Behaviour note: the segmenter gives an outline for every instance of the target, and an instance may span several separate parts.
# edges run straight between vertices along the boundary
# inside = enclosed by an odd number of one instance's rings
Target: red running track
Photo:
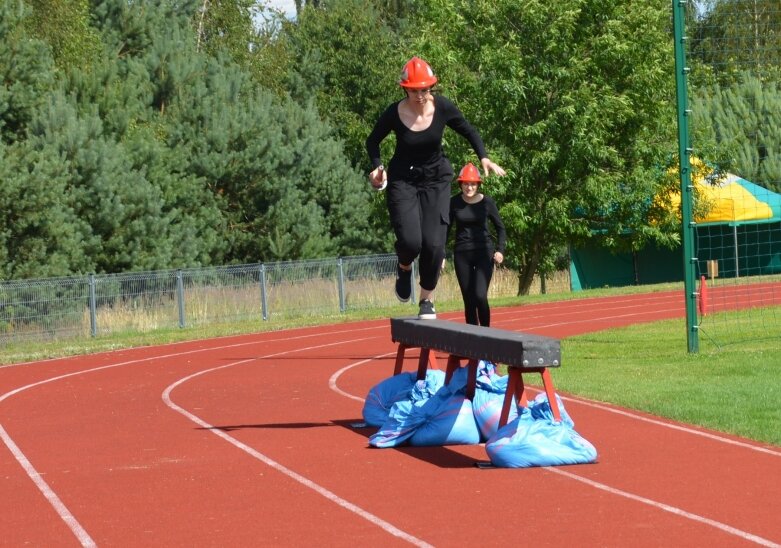
[[[478,469],[473,463],[488,459],[483,446],[375,449],[366,443],[373,430],[351,426],[361,420],[363,399],[371,387],[392,373],[395,354],[387,319],[191,342],[0,367],[0,544],[10,546],[436,546],[531,544],[537,546],[781,546],[781,449],[562,394],[577,431],[599,449],[598,464],[521,469]],[[679,292],[494,309],[493,326],[556,337],[685,315]],[[456,313],[441,316],[461,321]]]

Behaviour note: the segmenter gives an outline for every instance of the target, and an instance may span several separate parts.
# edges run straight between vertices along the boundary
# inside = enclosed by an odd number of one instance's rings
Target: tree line
[[[509,171],[507,178],[487,178],[483,190],[496,198],[508,230],[508,264],[519,272],[519,293],[526,293],[534,276],[559,269],[567,246],[593,237],[596,230],[607,247],[641,246],[650,241],[673,246],[680,238],[676,216],[650,198],[675,183],[662,176],[675,156],[674,75],[669,1],[665,0],[427,0],[297,2],[297,19],[289,22],[256,0],[0,0],[0,208],[0,278],[12,279],[301,259],[391,251],[392,241],[382,195],[371,191],[365,179],[369,164],[362,144],[379,112],[401,96],[397,83],[401,65],[414,54],[430,61],[441,81],[438,91],[452,99],[481,132],[492,158]],[[749,77],[725,77],[720,64],[701,54],[703,88],[717,85],[719,93],[750,82]],[[454,166],[476,160],[460,138],[444,143]],[[389,158],[394,143],[389,139],[382,153]],[[713,142],[717,132],[702,131]]]

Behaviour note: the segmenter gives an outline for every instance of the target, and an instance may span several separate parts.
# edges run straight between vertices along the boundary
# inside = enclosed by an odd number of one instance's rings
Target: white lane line
[[[416,546],[429,548],[433,546],[424,541],[399,529],[390,523],[350,502],[322,486],[303,476],[240,441],[173,402],[170,396],[173,389],[194,378],[212,372],[246,363],[302,351],[317,349],[369,340],[375,336],[345,341],[341,341],[280,352],[243,360],[200,371],[180,379],[166,388],[163,393],[163,401],[170,407],[203,428],[288,477],[311,489],[337,505],[357,515],[394,536],[404,540]]]
[[[780,545],[772,541],[751,533],[736,528],[728,525],[693,513],[688,512],[679,508],[608,486],[604,484],[571,473],[564,470],[552,467],[545,467],[545,470],[561,475],[573,480],[584,483],[590,486],[603,491],[639,502],[678,516],[704,524],[715,528],[748,541],[764,546],[778,548]]]
[[[562,321],[547,323],[543,323],[527,326],[517,329],[510,329],[517,331],[522,328],[524,331],[582,324],[592,324],[605,321],[627,318],[632,318],[641,317],[640,321],[629,324],[622,324],[618,327],[626,327],[630,325],[635,325],[639,323],[651,323],[668,319],[684,319],[682,318],[648,318],[648,312],[638,312],[634,313],[617,314],[594,317],[571,321],[566,321],[566,314],[553,314],[546,316],[565,316]],[[527,322],[529,318],[524,318],[518,319],[514,318],[510,319],[506,318],[496,323],[503,325]],[[676,307],[666,309],[653,309],[651,313],[663,313],[677,311]],[[609,329],[609,327],[599,329],[594,331],[597,332]],[[492,321],[492,327],[494,326]]]
[[[92,547],[97,546],[95,542],[67,508],[38,472],[34,468],[23,453],[8,434],[4,428],[0,424],[0,437],[40,491],[77,538],[81,545],[85,547]]]
[[[0,423],[0,438],[28,476],[41,493],[83,546],[95,546],[94,542],[84,528],[45,481],[37,470]],[[323,336],[323,332],[296,336],[284,336],[274,339],[249,341],[213,347],[201,348],[185,351],[145,357],[116,363],[60,375],[32,383],[15,389],[0,395],[0,402],[29,389],[57,381],[89,373],[97,372],[114,368],[162,359],[174,358],[199,353],[240,347],[244,346],[304,339]],[[358,331],[373,330],[379,327],[369,327],[356,329],[347,329],[331,332],[330,334],[354,333]]]
[[[781,546],[767,539],[706,517],[698,515],[670,505],[656,501],[579,476],[554,467],[543,467],[547,470],[586,484],[598,489],[642,503],[703,524],[711,526],[727,533],[758,544],[775,548],[781,548]],[[562,399],[585,405],[589,405],[607,411],[613,411],[631,418],[648,422],[658,426],[668,427],[689,433],[700,434],[706,434],[699,431],[651,419],[628,412],[613,409],[579,399],[563,398]],[[334,373],[329,380],[329,387],[336,392],[351,399],[365,403],[365,399],[343,391],[338,386],[338,379],[344,373],[353,368],[396,353],[388,353],[347,365]],[[748,449],[759,449],[756,447],[713,435],[707,435],[711,439],[730,444],[735,444]],[[777,456],[775,452],[770,453]]]
[[[350,364],[335,372],[329,379],[329,387],[334,391],[343,396],[361,403],[365,403],[365,398],[359,397],[341,390],[338,386],[338,378],[345,372],[355,367],[371,362],[375,360],[394,355],[397,353],[395,352],[391,352],[376,356]]]

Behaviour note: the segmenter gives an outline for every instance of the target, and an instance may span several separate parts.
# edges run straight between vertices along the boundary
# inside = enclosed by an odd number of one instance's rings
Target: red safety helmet
[[[459,183],[470,182],[475,182],[479,184],[481,183],[481,179],[479,171],[472,163],[467,163],[461,170],[457,179]]]
[[[412,57],[403,67],[399,84],[404,88],[409,89],[423,89],[432,87],[438,80],[430,66],[427,62],[417,57]]]

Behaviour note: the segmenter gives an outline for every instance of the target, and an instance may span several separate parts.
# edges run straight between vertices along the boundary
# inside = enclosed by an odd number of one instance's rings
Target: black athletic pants
[[[458,251],[454,253],[454,267],[463,298],[466,323],[474,325],[490,326],[490,310],[488,302],[488,290],[493,273],[493,249],[479,249],[478,250]]]
[[[420,287],[427,290],[434,290],[437,284],[445,251],[449,214],[450,192],[453,170],[448,160],[444,159],[432,166],[419,168],[413,166],[408,169],[409,173],[399,169],[401,176],[390,180],[386,195],[388,209],[391,222],[396,238],[395,249],[400,264],[409,265],[419,256]],[[388,175],[394,174],[392,169]]]

